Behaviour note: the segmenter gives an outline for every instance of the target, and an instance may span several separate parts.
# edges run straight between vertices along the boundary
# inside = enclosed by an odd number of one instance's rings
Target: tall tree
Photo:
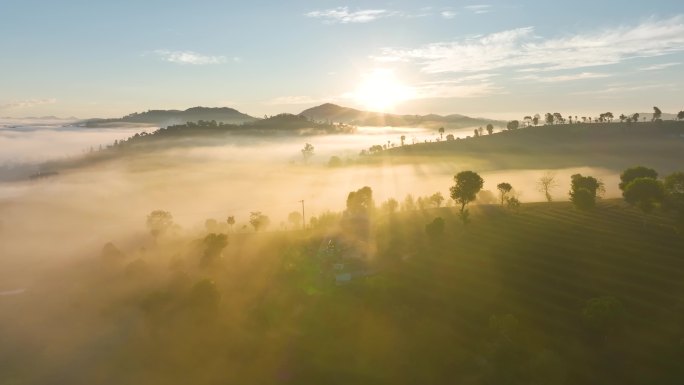
[[[623,195],[626,202],[630,204],[635,205],[645,212],[648,212],[652,211],[656,204],[662,203],[665,197],[665,190],[661,181],[647,177],[639,177],[629,182],[624,189]]]
[[[575,206],[576,207],[582,209],[588,209],[595,206],[596,198],[600,196],[604,190],[603,183],[594,177],[588,176],[583,176],[580,174],[575,174],[571,176],[571,184],[570,199]]]
[[[547,125],[549,125],[553,124],[554,120],[554,115],[550,113],[546,113],[545,116],[545,121]]]
[[[501,205],[503,206],[504,202],[508,197],[508,194],[512,191],[512,187],[511,184],[504,182],[497,184],[497,188],[499,191]]]
[[[439,131],[440,135],[440,139],[443,139],[443,135],[445,131],[444,127],[440,127],[438,131]]]
[[[677,115],[677,119],[680,120],[684,119],[684,109],[683,111],[679,111]]]
[[[547,172],[539,179],[537,183],[538,191],[544,193],[546,198],[547,202],[552,202],[551,190],[558,186],[558,184],[555,179],[556,177],[555,173],[551,172]]]
[[[309,143],[306,143],[304,147],[301,151],[302,154],[304,159],[304,162],[307,163],[309,158],[313,156],[314,154],[314,146]]]
[[[519,121],[517,120],[513,120],[507,123],[507,129],[510,130],[514,130],[518,129],[519,125]]]
[[[653,107],[654,113],[653,111],[652,121],[654,121],[660,119],[662,115],[662,111],[657,107],[655,106]]]
[[[486,129],[489,135],[493,134],[494,127],[492,127],[494,126],[490,123],[486,125]]]
[[[467,204],[475,200],[477,193],[483,188],[483,180],[480,175],[472,171],[462,171],[454,176],[455,185],[450,188],[450,195],[452,199],[461,205],[460,212],[463,213]]]
[[[535,114],[532,120],[533,123],[536,127],[539,123],[540,119],[541,118],[539,114],[537,114],[539,113]]]
[[[619,184],[619,188],[624,192],[628,184],[632,181],[638,178],[650,178],[654,180],[658,178],[658,173],[653,169],[642,166],[638,166],[626,169],[620,176],[621,181]]]

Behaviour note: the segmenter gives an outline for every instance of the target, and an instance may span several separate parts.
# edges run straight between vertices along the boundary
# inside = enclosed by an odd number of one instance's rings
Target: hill
[[[510,131],[503,131],[489,135],[448,141],[421,143],[392,148],[367,157],[369,159],[385,159],[389,157],[399,161],[415,162],[419,158],[424,161],[448,158],[467,159],[472,162],[479,162],[478,169],[559,168],[580,166],[612,168],[619,171],[637,164],[644,164],[667,171],[675,171],[679,164],[684,164],[684,122],[672,121],[664,121],[660,123],[649,122],[628,124],[624,123],[566,124],[522,128]]]
[[[504,127],[506,122],[481,118],[476,118],[468,117],[463,115],[455,114],[445,116],[433,114],[425,115],[403,115],[364,111],[328,103],[304,110],[300,114],[312,120],[338,122],[360,126],[387,126],[402,127],[406,126],[415,127],[435,128],[442,127],[455,129],[460,128],[483,126],[490,124],[500,127]]]
[[[102,127],[123,124],[127,124],[150,125],[162,127],[189,122],[206,121],[216,121],[217,123],[234,124],[239,124],[258,120],[259,119],[246,114],[232,108],[224,107],[211,108],[207,107],[194,107],[184,110],[149,110],[145,112],[129,114],[121,118],[113,119],[90,119],[78,124],[87,127]]]
[[[462,227],[453,208],[403,211],[373,218],[369,241],[375,252],[370,264],[376,273],[338,286],[324,275],[336,254],[334,227],[318,227],[305,232],[230,233],[230,241],[220,245],[221,257],[202,264],[217,234],[172,235],[141,248],[134,244],[120,251],[114,246],[76,267],[58,270],[33,284],[30,295],[13,297],[13,311],[0,318],[0,337],[7,354],[2,373],[22,383],[75,383],[74,379],[116,378],[122,384],[155,383],[174,384],[203,383],[277,384],[286,372],[288,384],[606,384],[678,384],[684,373],[681,363],[684,313],[683,303],[684,239],[669,226],[669,219],[657,213],[647,217],[617,201],[608,201],[587,212],[574,210],[568,202],[525,204],[516,212],[492,205],[473,206],[471,225]],[[424,226],[437,216],[445,219],[445,233],[430,238]],[[44,354],[62,340],[70,349],[60,354]],[[74,369],[74,358],[87,357],[88,364]],[[56,338],[44,338],[46,331],[61,331]]]

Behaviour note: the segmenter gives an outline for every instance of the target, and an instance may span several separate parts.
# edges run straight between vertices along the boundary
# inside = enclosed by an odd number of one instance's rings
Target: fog
[[[42,179],[0,183],[0,338],[4,338],[0,357],[11,370],[6,378],[29,379],[21,383],[76,383],[85,376],[93,383],[186,383],[197,374],[187,370],[175,377],[164,370],[156,372],[145,356],[164,363],[174,362],[190,370],[202,370],[204,378],[232,378],[250,383],[266,383],[292,360],[291,345],[324,347],[319,337],[291,337],[300,326],[301,301],[316,297],[283,297],[280,290],[301,287],[306,281],[276,286],[277,274],[293,258],[309,258],[313,250],[287,220],[288,213],[301,211],[303,199],[306,220],[329,211],[343,212],[349,192],[370,186],[377,206],[391,197],[401,202],[409,194],[416,198],[440,192],[447,198],[456,172],[472,169],[485,179],[484,189],[495,192],[497,183],[509,182],[522,203],[544,200],[535,183],[547,169],[499,170],[481,167],[483,160],[460,157],[359,162],[359,151],[375,144],[398,143],[401,135],[417,141],[434,139],[437,134],[417,128],[361,128],[356,135],[263,138],[231,137],[211,146],[188,143],[155,151],[134,151],[74,168],[60,169],[58,175]],[[4,159],[36,159],[52,156],[74,156],[84,147],[104,145],[138,130],[79,130],[54,128],[2,130]],[[220,263],[204,269],[200,263],[209,230],[204,228],[207,218],[224,224],[228,215],[236,218]],[[617,174],[607,169],[569,168],[554,170],[559,186],[551,192],[555,200],[567,200],[570,174],[594,175],[606,184],[608,196],[617,196]],[[145,217],[154,210],[170,211],[177,226],[167,236],[151,236]],[[260,211],[272,220],[265,232],[255,233],[249,222],[250,213]],[[205,281],[209,277],[222,295],[219,309],[207,305]],[[315,147],[315,155],[305,162],[300,151],[307,142]],[[233,370],[206,364],[217,353]],[[297,316],[269,315],[275,304],[291,311]],[[342,165],[334,168],[328,165],[331,156],[341,157]],[[425,219],[416,211],[416,225],[421,235]],[[296,365],[305,369],[308,358],[301,358]],[[111,241],[115,251],[102,248]],[[325,327],[317,317],[312,324]],[[245,355],[243,349],[260,352]],[[398,327],[388,320],[387,327]]]

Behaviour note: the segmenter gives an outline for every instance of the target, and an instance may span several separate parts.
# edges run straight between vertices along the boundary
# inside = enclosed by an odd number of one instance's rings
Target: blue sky
[[[670,113],[684,109],[684,1],[433,1],[385,1],[369,2],[311,1],[118,1],[0,0],[0,116],[50,115],[88,117],[111,117],[149,109],[203,106],[229,106],[257,116],[282,112],[296,112],[327,101],[360,108],[372,106],[368,98],[392,99],[386,110],[405,113],[452,113],[505,118],[550,111],[582,116],[607,111],[623,113],[650,111],[653,104]]]

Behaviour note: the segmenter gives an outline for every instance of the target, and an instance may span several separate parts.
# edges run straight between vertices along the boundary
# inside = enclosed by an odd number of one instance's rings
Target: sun
[[[354,98],[358,104],[362,105],[365,109],[378,112],[385,112],[392,111],[397,104],[414,98],[415,93],[412,88],[404,85],[397,79],[393,70],[385,69],[376,69],[364,76],[362,81],[354,92]]]

